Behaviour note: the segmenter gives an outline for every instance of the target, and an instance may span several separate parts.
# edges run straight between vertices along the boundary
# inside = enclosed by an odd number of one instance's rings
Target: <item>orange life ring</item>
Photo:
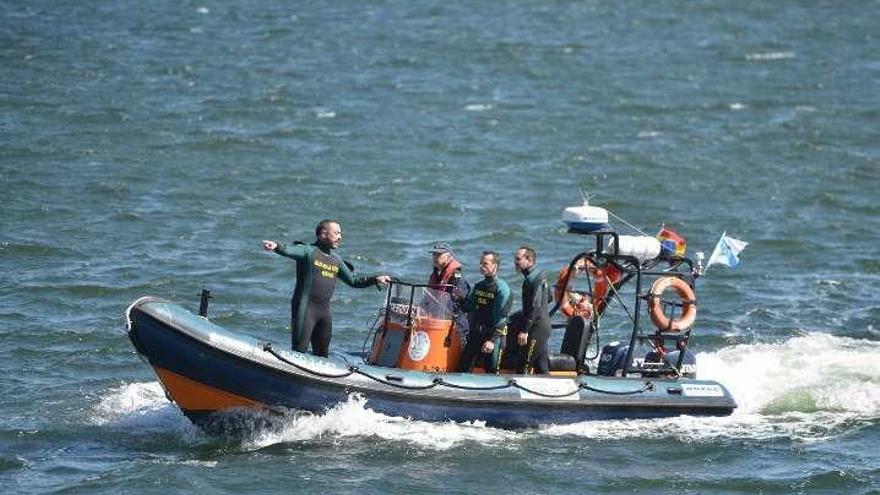
[[[651,320],[660,331],[679,332],[685,330],[693,325],[696,317],[697,309],[695,294],[690,285],[679,277],[668,276],[657,279],[652,285],[649,296],[649,309]],[[668,288],[672,288],[678,295],[682,302],[682,315],[678,318],[671,319],[664,313],[661,301],[661,296]]]
[[[597,268],[590,260],[582,259],[576,263],[576,267],[587,268],[594,279],[593,294],[593,300],[589,301],[585,295],[575,303],[570,290],[569,265],[565,265],[560,272],[555,286],[554,297],[559,303],[559,310],[568,318],[578,315],[590,318],[597,307],[604,301],[608,286],[608,278],[603,270]]]

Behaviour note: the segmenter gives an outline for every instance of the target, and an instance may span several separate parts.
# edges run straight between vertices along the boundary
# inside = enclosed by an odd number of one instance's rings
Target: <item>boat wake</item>
[[[500,445],[537,435],[585,437],[598,440],[617,440],[631,438],[672,438],[687,442],[704,442],[722,440],[787,438],[803,442],[821,441],[876,423],[880,417],[880,370],[874,365],[880,357],[880,342],[839,337],[821,333],[808,333],[777,344],[739,345],[697,355],[699,378],[725,383],[740,405],[733,415],[726,417],[705,417],[683,416],[662,419],[590,421],[566,425],[551,425],[536,430],[510,431],[489,427],[482,423],[432,423],[388,416],[371,411],[368,400],[356,395],[321,415],[292,411],[282,415],[253,413],[237,414],[234,419],[240,425],[242,449],[257,450],[278,444],[322,441],[355,438],[407,443],[422,448],[443,451],[468,442]],[[136,435],[172,434],[194,443],[205,441],[206,436],[167,400],[158,382],[128,384],[109,390],[89,415],[91,422],[102,427],[129,431]]]
[[[310,441],[327,437],[337,438],[365,438],[405,442],[416,446],[438,450],[447,450],[463,442],[474,442],[484,445],[496,444],[517,437],[515,432],[488,427],[481,422],[457,423],[433,423],[388,416],[370,410],[367,400],[360,396],[353,395],[345,402],[320,415],[293,413],[277,430],[265,431],[245,443],[247,448],[258,449],[281,443]]]
[[[257,450],[278,444],[355,438],[376,439],[405,442],[420,447],[445,451],[463,442],[475,442],[486,446],[517,437],[515,432],[489,427],[481,422],[459,423],[433,423],[388,416],[372,411],[366,399],[354,394],[347,401],[319,415],[295,410],[282,414],[271,414],[247,411],[226,414],[213,425],[215,429],[235,434],[240,438],[243,450]],[[108,429],[131,432],[136,435],[170,434],[181,437],[188,443],[206,442],[208,438],[202,430],[194,425],[166,398],[159,381],[142,383],[132,383],[109,390],[91,412],[89,419],[91,423]]]
[[[553,435],[575,435],[598,439],[617,439],[630,437],[655,438],[667,437],[696,442],[724,439],[756,439],[789,438],[796,441],[813,442],[835,437],[849,431],[876,423],[880,417],[880,370],[874,365],[880,357],[880,343],[818,333],[807,333],[778,344],[762,344],[740,345],[697,355],[698,378],[716,380],[728,387],[739,406],[731,416],[710,418],[686,416],[664,419],[586,422],[548,427],[541,433]]]
[[[93,407],[87,419],[90,423],[107,429],[124,431],[136,435],[149,436],[159,434],[172,434],[187,442],[198,443],[205,438],[204,433],[189,421],[178,408],[168,401],[159,382],[155,382],[125,384],[107,391],[98,404]]]
[[[778,344],[763,344],[741,345],[723,349],[718,352],[698,355],[699,378],[718,380],[728,386],[739,404],[738,414],[780,415],[787,413],[850,413],[871,418],[880,417],[880,370],[876,365],[880,355],[880,342],[842,337],[812,332]]]

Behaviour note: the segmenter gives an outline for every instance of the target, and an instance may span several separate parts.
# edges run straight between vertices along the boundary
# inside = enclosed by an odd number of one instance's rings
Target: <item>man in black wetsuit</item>
[[[536,252],[528,246],[522,246],[516,252],[514,262],[516,270],[524,275],[522,287],[522,313],[516,319],[521,327],[517,329],[517,341],[521,350],[520,373],[527,374],[533,369],[537,373],[549,374],[549,350],[548,343],[552,330],[548,308],[552,298],[549,285],[544,274],[536,269]]]
[[[467,341],[458,371],[468,372],[478,360],[488,373],[498,373],[506,342],[508,315],[511,306],[510,289],[506,282],[497,276],[499,255],[492,251],[483,251],[480,263],[480,270],[485,279],[477,283],[465,298],[460,299],[461,309],[469,314],[469,329]]]
[[[339,279],[351,287],[361,288],[379,284],[387,284],[391,278],[386,275],[369,277],[361,276],[355,277],[347,265],[333,250],[339,247],[342,239],[342,231],[338,222],[331,220],[322,220],[316,228],[316,241],[310,245],[299,243],[284,245],[271,240],[263,240],[264,249],[296,260],[296,283],[291,304],[292,348],[300,352],[307,352],[310,342],[314,354],[326,357],[329,351],[329,346],[332,334],[332,316],[330,308],[330,300],[335,288],[336,280]]]

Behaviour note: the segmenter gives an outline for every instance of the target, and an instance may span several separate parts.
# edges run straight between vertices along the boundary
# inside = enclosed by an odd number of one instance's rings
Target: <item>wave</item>
[[[682,416],[664,419],[597,421],[546,427],[541,433],[549,435],[575,435],[600,440],[634,438],[672,438],[684,441],[702,442],[721,440],[760,440],[783,438],[809,443],[836,437],[852,430],[875,424],[880,417],[880,372],[874,364],[880,357],[880,342],[841,337],[815,332],[795,337],[781,343],[737,345],[716,351],[697,354],[698,378],[718,381],[728,387],[739,406],[730,417],[702,417]]]
[[[232,430],[240,435],[242,450],[257,450],[278,444],[314,441],[329,438],[351,438],[376,439],[409,443],[419,447],[440,450],[447,450],[463,442],[475,442],[484,445],[494,444],[516,437],[515,432],[489,427],[481,422],[459,423],[431,423],[383,415],[369,409],[368,400],[358,395],[351,395],[348,400],[321,414],[293,411],[282,414],[268,414],[256,412],[237,412],[229,419],[237,425]],[[136,435],[170,434],[182,437],[188,443],[206,442],[207,436],[187,419],[165,396],[161,386],[158,382],[128,384],[109,390],[88,416],[92,424],[111,429],[131,432]]]
[[[463,442],[475,442],[485,445],[497,444],[516,437],[515,432],[489,427],[481,422],[455,423],[456,422],[433,423],[383,415],[369,409],[368,400],[360,396],[353,395],[345,402],[319,415],[295,413],[284,421],[282,427],[276,431],[265,431],[250,440],[246,441],[246,448],[257,449],[280,443],[309,441],[325,437],[341,438],[356,437],[405,442],[420,447],[438,450],[447,450]]]
[[[371,410],[368,399],[357,395],[321,414],[293,411],[282,414],[240,413],[234,417],[242,450],[259,450],[273,445],[353,438],[399,442],[430,450],[445,450],[470,442],[500,447],[538,436],[580,436],[602,441],[611,441],[631,438],[666,439],[695,442],[753,440],[785,438],[803,442],[814,442],[836,437],[850,431],[875,424],[880,417],[880,371],[871,365],[880,357],[880,343],[819,333],[809,333],[781,343],[739,345],[697,355],[699,378],[716,380],[726,385],[738,402],[738,409],[729,417],[680,416],[675,418],[590,421],[565,425],[550,425],[534,430],[512,431],[490,427],[481,422],[455,423],[432,423],[384,415]],[[190,443],[204,442],[206,436],[166,399],[159,382],[127,384],[110,390],[94,408],[90,417],[93,424],[143,435],[162,433],[180,436]]]
[[[792,412],[811,413],[824,411],[856,414],[871,418],[880,418],[880,370],[875,365],[880,356],[880,342],[842,337],[816,332],[810,332],[777,344],[753,344],[733,346],[711,353],[697,354],[699,378],[716,380],[726,385],[740,405],[736,414],[760,414],[771,415]]]
[[[473,104],[469,104],[465,105],[464,110],[471,112],[481,112],[490,110],[494,108],[494,105],[490,104],[480,103],[475,103]]]
[[[112,430],[124,431],[133,435],[148,436],[159,434],[172,434],[190,443],[198,443],[204,440],[205,434],[189,421],[176,406],[167,399],[160,383],[156,382],[126,384],[112,389],[105,393],[98,404],[93,407],[88,416],[88,421],[92,424]]]
[[[783,51],[779,52],[770,52],[754,53],[750,53],[745,56],[746,60],[753,61],[764,61],[783,60],[795,58],[795,53],[788,51]]]

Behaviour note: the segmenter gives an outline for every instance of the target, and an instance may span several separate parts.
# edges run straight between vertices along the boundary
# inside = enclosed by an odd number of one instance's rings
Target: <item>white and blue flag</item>
[[[727,236],[725,231],[716,245],[706,265],[706,269],[713,264],[722,264],[732,268],[736,267],[740,261],[738,255],[749,243]]]

